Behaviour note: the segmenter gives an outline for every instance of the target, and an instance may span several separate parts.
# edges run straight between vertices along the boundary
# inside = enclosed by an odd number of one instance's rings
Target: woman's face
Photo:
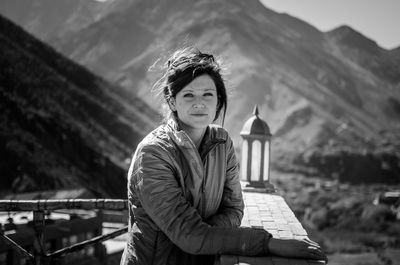
[[[184,126],[191,129],[204,129],[213,122],[215,118],[218,100],[216,87],[212,78],[208,75],[201,75],[195,79],[181,90],[175,97],[170,104],[172,111],[176,110],[179,121]]]

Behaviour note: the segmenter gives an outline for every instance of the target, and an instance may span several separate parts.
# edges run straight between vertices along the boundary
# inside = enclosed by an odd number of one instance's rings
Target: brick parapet
[[[263,228],[272,234],[274,238],[287,239],[300,239],[308,237],[307,231],[303,227],[287,204],[283,197],[277,194],[258,192],[243,192],[243,194],[245,205],[244,216],[241,225],[245,227]],[[256,265],[260,264],[267,265],[306,265],[325,264],[325,261],[320,261],[300,259],[290,259],[272,256],[258,257],[250,257],[230,255],[223,255],[220,261],[221,265],[247,264]]]

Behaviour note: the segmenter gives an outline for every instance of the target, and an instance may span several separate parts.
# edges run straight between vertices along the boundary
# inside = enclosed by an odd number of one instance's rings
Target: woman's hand
[[[324,260],[327,264],[327,257],[322,251],[320,247],[317,243],[310,240],[306,238],[301,240],[295,239],[279,239],[271,238],[269,241],[269,249],[272,254],[279,256],[295,258],[304,258],[311,259]]]

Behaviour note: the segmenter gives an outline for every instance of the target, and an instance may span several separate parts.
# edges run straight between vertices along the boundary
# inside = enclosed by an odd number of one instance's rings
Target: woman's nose
[[[193,103],[193,107],[198,109],[201,108],[205,108],[204,100],[200,97],[197,97]]]
[[[204,109],[205,107],[206,106],[202,103],[194,103],[193,106],[194,109]]]

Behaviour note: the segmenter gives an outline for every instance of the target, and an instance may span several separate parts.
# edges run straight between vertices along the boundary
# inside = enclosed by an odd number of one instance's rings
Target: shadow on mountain
[[[98,197],[126,198],[126,178],[127,160],[144,134],[154,128],[158,118],[157,114],[145,103],[137,97],[123,94],[121,90],[89,72],[83,67],[69,60],[4,18],[0,17],[0,79],[0,110],[1,114],[0,125],[0,153],[2,177],[0,181],[1,192],[23,192],[36,190],[85,187]]]

